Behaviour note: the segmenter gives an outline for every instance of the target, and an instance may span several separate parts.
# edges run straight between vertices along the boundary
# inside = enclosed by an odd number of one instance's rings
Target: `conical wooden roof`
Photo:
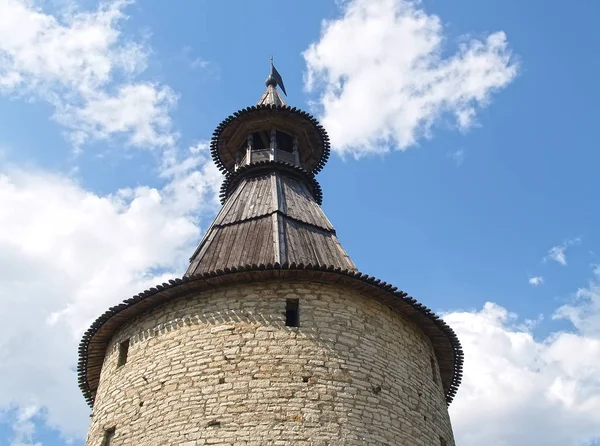
[[[287,104],[277,89],[275,85],[268,84],[265,91],[257,103],[258,106],[268,105],[281,106],[286,106]]]
[[[272,163],[273,170],[269,171],[263,163],[259,172],[248,169],[246,176],[240,179],[195,252],[185,276],[192,276],[201,273],[246,265],[286,263],[329,265],[346,270],[356,270],[355,266],[339,242],[334,228],[322,210],[302,177],[278,168],[277,163]]]
[[[345,270],[357,270],[337,238],[335,230],[320,207],[321,190],[312,173],[298,166],[273,161],[252,163],[236,171],[229,171],[227,175],[224,205],[191,258],[189,267],[184,276],[189,277],[207,272],[248,265],[273,264],[299,264],[326,265]],[[214,153],[221,154],[227,153],[226,146],[236,147],[240,144],[229,144],[232,135],[238,134],[238,139],[247,137],[239,129],[244,121],[252,120],[251,130],[276,128],[281,129],[290,129],[290,133],[298,135],[299,145],[299,159],[312,160],[307,155],[328,140],[324,129],[312,117],[313,122],[296,109],[290,109],[278,91],[271,63],[272,72],[266,82],[266,90],[250,113],[238,113],[219,131],[213,142]],[[313,163],[306,162],[312,169],[326,161],[322,157],[313,159]],[[307,128],[314,133],[315,144],[311,144],[309,138],[305,136]],[[224,143],[223,147],[218,146],[219,141]],[[250,119],[250,115],[258,116]]]
[[[314,174],[318,173],[327,161],[330,153],[330,142],[326,131],[313,116],[295,107],[290,107],[279,92],[273,76],[269,76],[266,82],[266,88],[256,105],[239,110],[228,117],[218,125],[211,139],[211,153],[214,161],[219,169],[226,175],[235,173],[236,164],[236,155],[239,150],[240,145],[244,143],[248,134],[262,128],[273,127],[297,136],[301,147],[300,160],[303,167],[308,171]]]

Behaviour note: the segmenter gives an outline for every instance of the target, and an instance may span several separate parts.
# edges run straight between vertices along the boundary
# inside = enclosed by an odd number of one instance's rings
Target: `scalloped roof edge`
[[[221,186],[219,196],[222,204],[224,204],[233,191],[230,187],[247,175],[252,175],[262,170],[275,170],[292,171],[297,175],[304,176],[309,183],[309,189],[318,205],[322,204],[323,195],[322,188],[312,173],[303,168],[290,163],[277,160],[263,160],[242,166],[236,171],[228,175],[224,180]]]
[[[211,146],[211,155],[214,162],[219,170],[224,173],[233,173],[223,163],[218,152],[218,142],[221,133],[225,127],[235,120],[250,113],[261,110],[286,111],[291,112],[299,117],[307,120],[315,127],[321,138],[323,146],[323,150],[320,159],[311,171],[314,175],[320,172],[328,160],[330,155],[330,142],[329,137],[325,129],[314,116],[296,107],[291,107],[288,105],[278,105],[264,104],[250,106],[239,110],[230,115],[222,121],[216,128],[211,139],[210,148]]]
[[[94,392],[89,386],[87,373],[88,363],[88,348],[94,337],[104,324],[123,311],[132,307],[150,297],[157,296],[162,292],[176,288],[186,284],[218,278],[225,279],[214,287],[222,286],[227,284],[227,277],[249,272],[278,271],[305,271],[337,275],[356,280],[389,293],[409,306],[426,318],[443,333],[452,347],[453,355],[453,370],[449,385],[445,392],[446,401],[449,406],[455,396],[462,379],[464,356],[460,342],[454,331],[440,318],[429,309],[404,292],[390,284],[357,271],[345,270],[331,266],[295,264],[248,265],[209,272],[190,277],[169,280],[169,283],[160,284],[125,300],[121,304],[109,308],[104,314],[97,318],[83,336],[78,348],[79,358],[77,369],[79,386],[89,406],[93,407],[95,397]],[[424,330],[417,321],[413,320],[415,324]],[[430,339],[435,349],[435,339]]]

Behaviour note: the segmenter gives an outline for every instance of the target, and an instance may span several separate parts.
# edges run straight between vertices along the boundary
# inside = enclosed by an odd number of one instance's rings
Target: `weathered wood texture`
[[[200,273],[248,264],[295,263],[330,265],[344,269],[355,270],[355,266],[338,241],[335,230],[310,192],[305,183],[282,172],[274,171],[242,179],[219,213],[192,257],[190,266],[185,275],[190,276]]]
[[[267,87],[265,91],[257,103],[257,105],[271,105],[282,106],[287,105],[285,101],[275,86],[271,85],[267,85]]]
[[[308,172],[317,173],[322,169],[330,154],[330,145],[329,138],[325,130],[313,116],[298,109],[283,105],[275,105],[267,104],[253,106],[240,110],[227,118],[218,125],[211,140],[211,151],[213,159],[219,169],[225,173],[233,173],[235,169],[239,148],[245,145],[249,134],[270,129],[274,129],[298,137],[299,157],[300,163]]]

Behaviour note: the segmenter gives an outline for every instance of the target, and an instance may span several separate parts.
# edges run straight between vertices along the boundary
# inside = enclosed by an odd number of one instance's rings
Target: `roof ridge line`
[[[309,185],[309,191],[316,203],[321,206],[323,198],[323,193],[320,185],[316,179],[314,174],[299,166],[279,160],[261,160],[242,166],[234,172],[227,174],[220,188],[219,196],[223,206],[233,194],[235,190],[231,187],[236,185],[245,178],[252,178],[255,173],[258,177],[261,171],[272,171],[277,170],[283,173],[287,173],[299,181],[303,181]]]
[[[275,211],[271,213],[273,232],[273,239],[274,259],[276,263],[281,263],[281,250],[282,244],[280,240],[281,234],[279,223],[278,213],[281,205],[281,198],[279,176],[272,171],[270,175],[272,202],[275,207]]]
[[[335,228],[331,225],[333,229],[330,229],[317,225],[311,223],[301,219],[295,218],[277,209],[269,212],[228,223],[222,224],[215,224],[211,225],[207,232],[207,233],[213,228],[224,228],[251,221],[270,217],[274,214],[278,214],[292,221],[300,223],[310,227],[322,230],[329,233],[333,235],[337,235]],[[206,233],[204,238],[206,237]]]

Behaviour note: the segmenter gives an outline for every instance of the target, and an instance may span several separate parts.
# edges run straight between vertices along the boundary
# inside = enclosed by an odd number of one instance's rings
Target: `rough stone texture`
[[[115,427],[116,432],[109,445],[240,445],[400,445],[421,446],[454,445],[446,404],[430,342],[416,326],[385,306],[349,289],[320,283],[271,281],[228,287],[178,299],[158,307],[126,325],[115,335],[106,353],[87,442],[87,446],[102,446],[105,430]],[[285,327],[286,299],[300,299],[300,328]],[[127,364],[117,368],[119,343],[130,338]]]

